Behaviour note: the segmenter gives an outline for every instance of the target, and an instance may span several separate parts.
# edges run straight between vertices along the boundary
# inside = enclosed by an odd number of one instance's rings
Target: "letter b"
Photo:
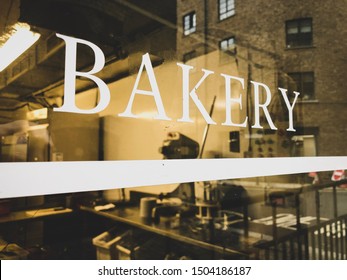
[[[59,34],[56,34],[56,36],[64,40],[66,45],[65,66],[64,102],[62,107],[52,109],[55,111],[64,112],[68,112],[86,114],[98,113],[107,107],[109,103],[110,99],[110,92],[108,86],[99,78],[93,75],[103,69],[105,63],[105,59],[104,55],[102,51],[99,47],[92,43],[88,41],[67,36]],[[99,102],[96,107],[89,109],[81,109],[76,106],[75,101],[75,94],[76,88],[75,84],[76,76],[84,77],[89,79],[95,82],[99,89],[100,97]],[[90,71],[86,72],[80,72],[76,70],[77,45],[78,43],[86,45],[90,47],[93,51],[95,55],[95,62],[93,67]]]

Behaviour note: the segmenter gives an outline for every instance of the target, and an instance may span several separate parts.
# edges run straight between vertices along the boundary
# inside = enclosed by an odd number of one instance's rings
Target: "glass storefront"
[[[0,258],[57,259],[347,259],[347,182],[345,178],[347,121],[344,81],[346,65],[346,1],[338,1],[230,0],[169,0],[165,1],[113,0],[0,0],[0,167],[3,179],[0,190]]]

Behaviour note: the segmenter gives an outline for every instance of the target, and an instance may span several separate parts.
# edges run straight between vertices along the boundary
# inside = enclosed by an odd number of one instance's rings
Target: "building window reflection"
[[[306,46],[311,46],[312,44],[312,19],[310,18],[303,18],[305,19],[301,19],[291,20],[286,22],[286,44],[287,48]]]
[[[221,41],[220,42],[220,50],[224,52],[235,52],[235,37],[231,37],[224,39]]]
[[[233,59],[234,59],[236,52],[235,37],[231,37],[224,39],[219,42],[220,56],[220,61],[221,63],[230,62],[232,58]]]
[[[288,73],[288,74],[292,81],[294,90],[300,92],[300,94],[299,98],[301,98],[301,100],[313,100],[315,99],[314,94],[314,73],[312,72],[297,72],[295,73]]]
[[[195,12],[191,12],[183,17],[183,23],[184,35],[188,35],[195,32],[196,30],[196,14]]]
[[[235,13],[235,1],[233,0],[219,0],[219,20],[223,20],[234,15]]]

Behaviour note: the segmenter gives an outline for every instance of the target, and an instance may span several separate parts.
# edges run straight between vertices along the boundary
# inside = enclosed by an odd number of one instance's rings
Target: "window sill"
[[[301,46],[285,47],[286,52],[288,49],[288,51],[293,50],[307,49],[311,49],[316,48],[315,46],[311,45],[309,46]]]
[[[298,100],[297,102],[301,104],[310,103],[319,103],[319,100],[315,99],[311,99],[313,100]]]
[[[188,34],[186,34],[182,33],[182,37],[185,38],[183,37],[188,37],[193,34],[197,33],[197,31],[194,31]]]
[[[234,17],[236,14],[235,12],[234,14],[227,17],[223,19],[220,19],[218,16],[218,20],[217,23],[219,23],[227,20]]]

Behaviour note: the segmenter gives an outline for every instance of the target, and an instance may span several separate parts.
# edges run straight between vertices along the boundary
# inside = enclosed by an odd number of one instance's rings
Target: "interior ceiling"
[[[28,23],[41,34],[39,41],[34,46],[15,61],[10,66],[0,73],[0,122],[6,122],[12,118],[16,118],[14,113],[21,108],[29,105],[33,108],[44,106],[57,106],[57,101],[63,94],[65,48],[62,40],[54,35],[59,33],[84,39],[95,43],[102,49],[106,57],[106,67],[97,75],[108,83],[128,75],[131,70],[129,60],[131,42],[136,39],[138,35],[145,35],[166,23],[174,27],[176,20],[176,13],[175,0],[166,1],[156,0],[147,1],[137,0],[6,0],[0,0],[0,37],[7,32],[8,28],[18,21]],[[77,69],[81,71],[86,70],[94,64],[94,55],[89,47],[78,45]],[[76,79],[76,91],[80,92],[95,86],[91,81],[84,79]],[[155,63],[161,62],[153,56]]]

